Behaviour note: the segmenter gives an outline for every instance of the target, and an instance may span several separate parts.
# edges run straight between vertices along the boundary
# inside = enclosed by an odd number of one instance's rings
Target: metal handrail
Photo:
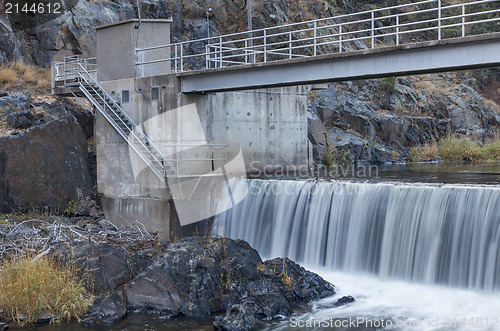
[[[155,145],[140,128],[109,94],[105,91],[87,69],[89,60],[95,59],[82,59],[77,56],[70,57],[65,57],[65,62],[57,63],[56,66],[62,66],[65,71],[58,76],[67,84],[66,77],[71,77],[70,83],[77,82],[80,89],[89,100],[97,107],[100,112],[120,135],[124,139],[128,142],[131,147],[159,178],[164,179],[167,175],[174,176],[178,178],[194,178],[211,176],[218,176],[218,174],[179,174],[177,169],[172,166],[172,162],[180,163],[184,162],[201,161],[226,161],[227,157],[220,157],[188,159],[176,159],[166,158]],[[214,148],[225,155],[226,144],[207,143],[203,145],[212,149]],[[199,146],[199,144],[184,143],[184,144],[175,143],[173,147],[186,146]],[[145,155],[145,150],[147,153],[151,158]],[[161,159],[155,156],[155,152]],[[126,129],[123,128],[119,125],[123,125]],[[140,149],[141,145],[144,150]],[[114,106],[118,112],[113,108]]]
[[[131,124],[131,128],[128,133],[139,142],[141,146],[145,148],[149,153],[153,160],[146,157],[143,157],[143,152],[135,146],[136,142],[132,138],[132,144],[130,144],[133,148],[147,164],[151,164],[158,172],[158,169],[154,166],[153,161],[158,165],[159,165],[161,170],[166,173],[161,174],[164,178],[167,171],[173,171],[175,175],[176,171],[171,165],[169,170],[167,170],[165,166],[165,158],[158,148],[148,139],[146,135],[135,123],[121,108],[116,102],[98,83],[83,66],[81,61],[77,61],[79,69],[78,72],[80,83],[82,79],[99,98],[103,102],[103,106],[89,93],[84,92],[89,99],[94,99],[95,103],[93,104],[99,107],[104,107],[104,109],[100,109],[102,113],[125,140],[130,141],[128,136],[125,132],[116,122],[121,123],[128,129]],[[117,119],[118,120],[112,119],[106,110],[106,106]],[[143,137],[149,146],[144,144],[137,134]],[[115,111],[112,106],[115,106],[116,108],[121,110],[120,114]],[[161,160],[157,159],[153,152],[154,152],[161,156]],[[94,85],[100,87],[99,89],[95,89]],[[125,121],[122,117],[123,116],[127,121]],[[87,75],[90,79],[86,79]]]
[[[492,18],[481,19],[485,15],[500,14],[498,9],[479,10],[467,13],[466,9],[476,5],[497,2],[499,0],[481,0],[443,6],[440,0],[426,0],[413,3],[388,7],[308,21],[224,35],[144,48],[136,48],[137,59],[136,66],[165,62],[170,62],[175,72],[182,72],[188,70],[197,70],[204,66],[208,68],[239,65],[258,62],[268,62],[280,59],[284,56],[293,57],[306,57],[328,53],[343,52],[347,44],[356,41],[371,40],[366,47],[375,48],[382,38],[395,37],[395,46],[410,42],[401,39],[408,34],[429,31],[437,31],[437,40],[443,39],[443,30],[461,26],[461,37],[466,35],[466,28],[476,24],[500,21],[500,15]],[[165,48],[171,53],[169,57],[151,60],[138,60],[150,52],[160,52]],[[412,16],[424,14],[437,15],[433,17],[409,22]],[[187,63],[193,60],[200,59],[195,67],[188,67]],[[394,13],[393,10],[408,9],[403,12]],[[431,8],[418,8],[423,5],[435,6]],[[205,47],[193,47],[195,42]],[[200,52],[192,52],[197,49],[205,49]],[[478,17],[477,21],[470,21],[474,17]],[[457,9],[461,9],[461,13],[457,14]],[[389,24],[380,26],[389,20]],[[417,10],[407,10],[413,7]]]

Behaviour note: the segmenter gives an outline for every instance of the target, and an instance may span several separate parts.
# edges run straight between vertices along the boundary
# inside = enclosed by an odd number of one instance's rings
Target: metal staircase
[[[134,121],[126,114],[115,100],[105,91],[91,74],[92,70],[88,70],[89,66],[88,59],[81,59],[78,57],[65,57],[63,73],[60,75],[60,79],[64,81],[64,86],[68,88],[72,94],[76,94],[73,89],[77,88],[95,107],[129,145],[159,178],[163,180],[168,176],[173,176],[177,174],[175,168],[168,162],[160,151]]]

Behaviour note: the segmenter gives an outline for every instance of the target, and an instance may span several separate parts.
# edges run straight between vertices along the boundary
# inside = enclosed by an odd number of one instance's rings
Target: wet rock
[[[240,331],[249,330],[255,327],[257,321],[254,316],[252,309],[245,305],[235,304],[230,307],[226,312],[225,316],[218,316],[213,324],[216,331],[217,330]]]
[[[126,290],[128,306],[130,310],[152,311],[172,315],[203,316],[230,310],[234,307],[218,325],[238,325],[253,321],[247,312],[253,312],[254,317],[264,317],[271,318],[279,314],[289,314],[295,305],[307,302],[334,294],[333,286],[318,276],[307,271],[289,259],[279,259],[263,262],[257,252],[244,241],[227,239],[215,239],[192,237],[173,243],[169,243],[144,271],[134,278]],[[238,319],[231,322],[232,316]]]
[[[119,290],[114,291],[108,296],[103,299],[99,298],[94,302],[90,312],[84,317],[83,321],[84,325],[89,326],[94,326],[104,324],[110,324],[115,322],[123,318],[126,314],[126,302],[127,302],[124,291]]]
[[[45,312],[41,314],[40,314],[37,319],[37,324],[48,324],[53,322],[57,319],[57,315],[51,313]]]
[[[53,210],[64,210],[70,201],[78,199],[79,193],[84,196],[89,194],[93,186],[93,182],[89,170],[86,140],[81,128],[73,117],[66,117],[41,126],[37,126],[13,136],[0,137],[0,212],[9,212],[13,209],[23,209],[35,206],[44,206]]]
[[[319,303],[315,306],[317,310],[318,309],[328,309],[343,306],[350,303],[355,301],[355,300],[352,296],[348,295],[350,296],[344,296],[332,302],[324,303]]]
[[[340,298],[335,302],[334,307],[337,307],[342,306],[355,301],[355,299],[351,296],[344,296]]]

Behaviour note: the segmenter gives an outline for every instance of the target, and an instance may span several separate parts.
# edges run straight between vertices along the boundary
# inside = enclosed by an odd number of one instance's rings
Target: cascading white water
[[[457,185],[439,185],[379,183],[324,182],[271,180],[251,180],[238,183],[240,190],[248,184],[249,192],[247,197],[233,209],[217,217],[213,230],[219,234],[246,240],[265,257],[286,256],[311,266],[325,267],[333,271],[374,273],[380,278],[409,280],[419,282],[498,291],[500,287],[500,188],[491,186]]]

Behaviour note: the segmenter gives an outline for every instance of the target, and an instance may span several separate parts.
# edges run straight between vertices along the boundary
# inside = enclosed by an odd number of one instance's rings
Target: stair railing
[[[93,104],[99,109],[101,113],[122,137],[127,141],[132,148],[151,169],[162,179],[167,176],[167,172],[171,172],[176,176],[176,171],[173,167],[169,165],[165,158],[158,148],[148,139],[148,147],[138,136],[148,137],[139,127],[121,108],[116,102],[101,86],[83,66],[81,60],[77,60],[78,70],[78,80],[82,91],[89,100],[94,100]],[[148,151],[153,160],[145,156],[143,151],[140,150],[133,141],[134,139],[138,141],[141,146]],[[104,106],[101,106],[96,98],[83,86],[84,82],[102,101]],[[133,128],[129,130],[131,137],[127,135],[123,129],[116,123],[119,121],[128,129],[130,124]],[[110,111],[118,120],[113,120],[106,110],[106,106]],[[118,114],[112,106],[121,111]],[[161,159],[158,159],[153,152],[157,153]],[[119,115],[123,115],[129,124]],[[161,170],[158,170],[155,164],[159,166]],[[98,87],[97,90],[94,85]],[[166,165],[168,165],[168,171]]]

